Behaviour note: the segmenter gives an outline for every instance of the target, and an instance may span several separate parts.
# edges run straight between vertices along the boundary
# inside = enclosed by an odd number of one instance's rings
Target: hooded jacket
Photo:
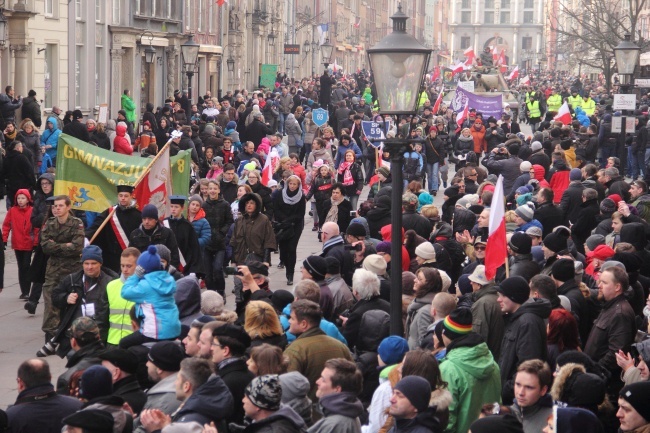
[[[401,418],[395,420],[395,424],[389,433],[439,433],[443,431],[441,424],[437,416],[436,407],[429,407],[423,411],[417,414],[414,418],[410,419]]]
[[[369,210],[365,217],[368,223],[370,231],[370,236],[377,239],[381,239],[381,235],[380,232],[383,227],[391,223],[391,203],[390,194],[386,194],[375,198],[375,207]]]
[[[8,241],[10,231],[11,233],[11,239],[12,249],[20,251],[30,251],[38,245],[40,226],[32,227],[31,218],[33,210],[31,195],[27,189],[19,189],[16,193],[14,197],[13,205],[7,213],[2,226],[2,235],[5,246]],[[18,207],[17,198],[18,194],[24,194],[28,199],[28,205],[24,208]]]
[[[472,313],[472,330],[481,336],[486,342],[490,351],[495,359],[499,359],[503,335],[505,326],[501,310],[497,301],[498,295],[495,284],[488,284],[472,294],[473,302],[471,309]]]
[[[546,359],[547,350],[546,339],[546,327],[545,320],[549,317],[551,310],[551,305],[549,301],[544,299],[529,299],[521,305],[517,311],[505,317],[506,324],[499,361],[501,380],[503,384],[512,379],[517,367],[521,362],[531,359]]]
[[[524,433],[540,432],[547,424],[548,416],[553,413],[553,400],[550,393],[547,389],[547,393],[543,396],[533,405],[524,408],[520,407],[516,399],[511,407],[510,407],[513,413],[523,425]]]
[[[50,116],[47,120],[46,124],[46,128],[40,138],[41,146],[49,145],[53,147],[46,150],[47,155],[52,159],[56,158],[57,151],[58,139],[61,133],[61,129],[58,129],[58,125],[56,117]]]
[[[209,224],[211,232],[211,238],[206,247],[206,251],[215,252],[225,249],[225,238],[228,231],[234,220],[230,206],[226,200],[221,195],[215,200],[208,198],[203,203],[202,208],[205,213],[205,218]]]
[[[446,431],[454,433],[463,433],[468,431],[471,423],[477,419],[482,405],[486,402],[500,401],[501,387],[499,375],[499,369],[486,344],[478,334],[471,332],[465,336],[457,338],[448,345],[446,357],[440,365],[441,378],[448,384],[448,389],[452,395],[452,402],[449,408],[449,420]]]
[[[318,421],[308,429],[308,433],[358,433],[360,430],[360,424],[359,417],[363,414],[364,410],[363,406],[354,393],[346,392],[328,394],[321,398],[319,403],[323,413],[324,417]]]
[[[277,245],[274,232],[269,218],[261,212],[262,206],[262,200],[259,195],[253,193],[251,194],[246,194],[239,200],[239,210],[241,215],[235,222],[230,244],[233,248],[233,262],[238,263],[244,263],[251,252],[267,261],[270,250],[274,250]],[[252,199],[256,204],[256,210],[251,216],[245,211],[246,203]]]
[[[201,251],[203,251],[206,246],[209,242],[211,238],[211,230],[210,225],[206,218],[205,210],[201,208],[197,213],[191,223],[196,233],[198,238]]]
[[[127,279],[122,288],[121,295],[124,299],[136,303],[135,309],[136,315],[141,321],[140,332],[145,336],[159,340],[177,338],[180,333],[181,324],[179,318],[179,311],[174,299],[174,294],[176,290],[176,284],[172,276],[163,270],[148,273],[141,278],[137,275],[133,275]]]
[[[292,407],[288,406],[282,406],[280,409],[274,412],[268,417],[262,420],[249,424],[242,433],[300,433],[306,430],[306,425],[302,418],[296,413]]]
[[[198,280],[195,275],[189,275],[176,281],[176,287],[177,289],[174,295],[174,298],[179,311],[179,317],[183,325],[190,326],[195,319],[203,315],[201,312],[201,292]]]
[[[126,138],[127,126],[121,122],[116,125],[116,136],[113,142],[113,148],[115,152],[122,154],[128,155],[132,155],[133,151],[133,148],[130,143]]]
[[[213,421],[216,423],[229,417],[233,411],[234,403],[232,395],[223,380],[218,375],[212,374],[207,382],[198,387],[189,398],[184,401],[181,408],[173,415],[173,423],[182,423],[197,422],[202,425],[207,424]]]

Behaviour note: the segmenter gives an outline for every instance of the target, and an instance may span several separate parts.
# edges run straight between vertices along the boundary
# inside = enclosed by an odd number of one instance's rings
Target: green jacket
[[[486,344],[478,334],[472,332],[467,335],[456,339],[448,346],[446,356],[440,365],[442,379],[448,383],[448,389],[452,395],[453,399],[449,409],[449,422],[445,433],[466,433],[471,425],[478,417],[483,404],[491,402],[500,402],[501,382],[499,369]]]
[[[370,87],[366,87],[362,96],[368,105],[372,105],[372,98],[371,89]]]
[[[126,113],[126,119],[130,122],[135,122],[136,118],[135,112],[136,106],[133,100],[128,96],[123,94],[121,97],[121,107]]]

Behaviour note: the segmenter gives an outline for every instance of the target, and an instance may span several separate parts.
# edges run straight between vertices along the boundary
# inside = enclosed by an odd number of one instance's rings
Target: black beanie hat
[[[303,265],[309,274],[317,281],[324,280],[328,268],[327,261],[323,257],[312,255],[303,260]]]
[[[528,300],[530,296],[530,288],[527,281],[522,276],[513,276],[502,281],[499,287],[497,287],[497,291],[507,297],[514,302],[518,304],[522,304]]]
[[[570,259],[561,259],[554,262],[551,269],[553,278],[558,281],[565,282],[575,278],[575,268],[574,261]]]
[[[569,235],[566,230],[562,229],[549,233],[543,240],[543,244],[550,250],[556,253],[560,253],[568,248],[568,239]]]
[[[650,422],[650,406],[648,403],[650,400],[650,381],[642,381],[625,386],[620,392],[619,397],[625,400],[643,417],[646,422]]]
[[[518,254],[530,254],[532,247],[532,240],[530,236],[523,232],[515,232],[512,236],[508,244],[512,251]]]
[[[394,386],[394,390],[399,390],[420,413],[425,411],[429,405],[429,401],[431,397],[431,385],[427,380],[420,376],[411,375],[403,378]]]

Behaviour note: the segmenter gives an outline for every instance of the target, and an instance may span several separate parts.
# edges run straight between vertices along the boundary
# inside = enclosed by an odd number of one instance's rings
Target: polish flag
[[[455,74],[463,72],[465,68],[465,64],[462,62],[461,62],[451,67],[453,75],[454,74],[455,76]]]
[[[505,221],[505,200],[503,188],[503,176],[499,175],[494,192],[489,219],[489,235],[486,246],[485,265],[485,273],[488,280],[494,279],[497,269],[504,264],[507,256],[507,247]]]
[[[497,65],[505,65],[506,63],[506,61],[505,50],[501,50],[501,52],[497,61]]]
[[[519,70],[517,65],[511,72],[508,77],[508,80],[512,80],[517,79],[519,75]]]
[[[531,83],[530,78],[528,75],[524,77],[520,80],[520,85],[530,85]]]
[[[262,171],[262,177],[261,182],[265,187],[269,181],[273,178],[273,174],[277,168],[279,164],[280,158],[278,152],[276,148],[272,148],[269,153],[266,159],[264,167]]]
[[[567,102],[564,102],[564,103],[560,108],[557,114],[553,119],[554,120],[559,121],[566,125],[570,124],[572,121],[572,117],[570,112],[569,107]]]
[[[492,50],[493,63],[494,62],[496,63],[499,57],[499,52],[498,54],[497,46],[495,45]]]
[[[432,81],[436,81],[440,76],[440,66],[435,66],[433,72]]]
[[[158,215],[161,220],[170,216],[170,203],[169,198],[172,194],[172,174],[170,160],[170,147],[168,143],[156,157],[150,168],[149,172],[145,175],[135,188],[134,193],[139,209],[142,210],[146,204],[153,204],[158,210]]]
[[[468,66],[473,64],[475,57],[475,53],[473,48],[471,46],[464,51],[464,54],[466,57],[465,65],[469,65]]]
[[[463,122],[468,118],[469,110],[469,98],[466,102],[465,106],[460,117],[461,118],[457,118],[457,123],[459,128],[462,127]]]
[[[441,104],[443,95],[442,86],[441,87],[441,88],[437,98],[434,104],[432,111],[433,115],[437,115],[438,112]]]

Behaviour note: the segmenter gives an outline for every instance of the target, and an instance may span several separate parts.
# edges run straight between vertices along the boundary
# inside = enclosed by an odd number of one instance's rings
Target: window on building
[[[47,17],[53,17],[54,15],[54,5],[55,1],[53,0],[45,0],[45,4],[44,15]]]
[[[461,14],[461,23],[466,24],[472,23],[471,22],[471,11],[462,11]]]
[[[460,48],[462,49],[466,49],[470,47],[471,43],[471,37],[467,36],[461,36],[460,44]]]
[[[119,25],[121,21],[120,18],[121,13],[120,2],[122,0],[113,0],[112,5],[112,20],[113,24]]]
[[[75,0],[75,16],[76,20],[82,20],[83,16],[83,1],[81,0]]]
[[[533,23],[534,19],[534,12],[532,11],[524,11],[523,20],[524,23]]]
[[[470,9],[471,7],[471,0],[462,0],[461,7],[463,9]]]
[[[494,9],[494,0],[486,0],[485,3],[485,9]]]
[[[52,44],[46,44],[44,68],[44,108],[51,108],[54,104],[54,90],[57,84],[58,86],[57,79],[58,77],[56,71],[56,46]]]
[[[198,10],[197,17],[198,21],[197,25],[197,29],[199,32],[203,30],[204,30],[203,25],[203,16],[204,14],[202,13],[203,9],[203,0],[197,0],[198,6]]]
[[[532,49],[532,37],[526,36],[524,37],[522,37],[522,49],[528,49],[528,50]]]
[[[504,11],[500,12],[500,23],[503,24],[509,24],[510,22],[510,12],[502,12]]]
[[[211,33],[214,31],[214,6],[213,8],[214,3],[213,1],[209,1],[208,22],[208,32]]]
[[[504,9],[510,9],[510,0],[501,0],[501,8]]]
[[[534,0],[524,0],[524,9],[533,9],[534,7]]]
[[[487,24],[493,24],[494,22],[494,11],[485,11],[484,14],[484,23]]]
[[[186,0],[185,9],[185,26],[188,31],[192,26],[192,15],[191,4],[190,0]]]
[[[172,16],[172,0],[167,0],[166,14],[167,12],[166,18],[171,18]],[[211,8],[212,10],[212,6],[211,4]]]
[[[103,102],[102,87],[103,87],[102,82],[102,60],[103,60],[102,56],[103,48],[98,46],[96,49],[95,74],[95,106]]]
[[[102,22],[102,11],[103,1],[101,0],[95,0],[95,21],[98,23]]]

